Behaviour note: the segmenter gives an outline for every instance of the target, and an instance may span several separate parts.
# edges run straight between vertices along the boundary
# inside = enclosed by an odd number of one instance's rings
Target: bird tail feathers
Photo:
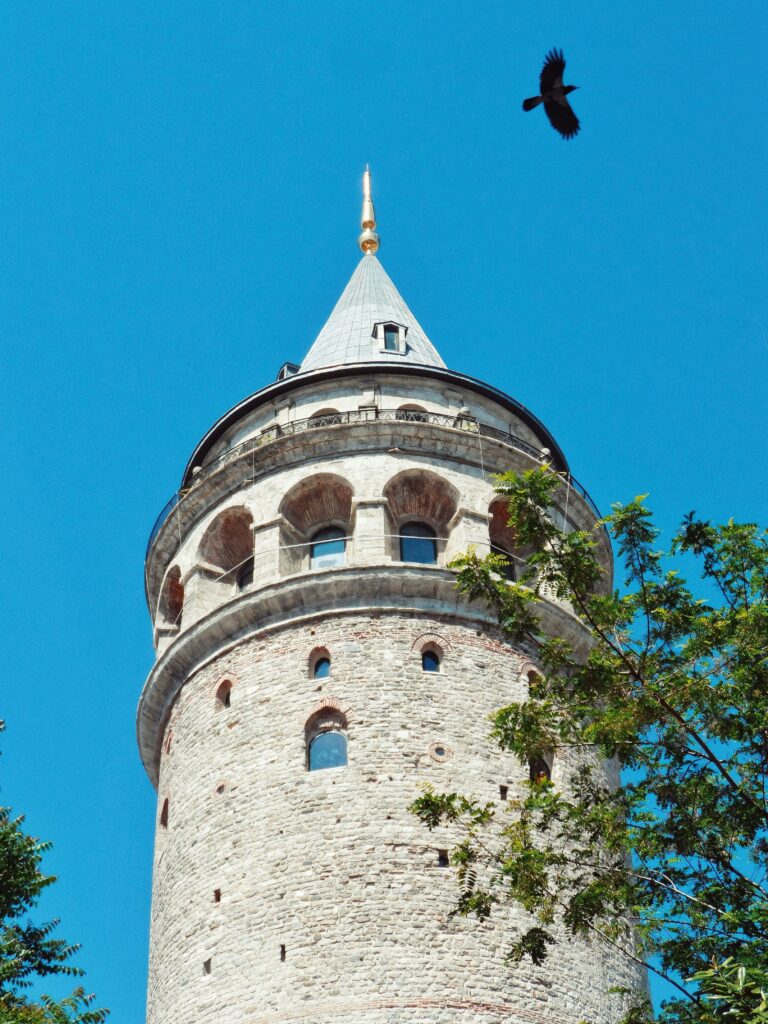
[[[523,100],[522,107],[524,111],[529,111],[533,109],[543,102],[541,95]]]

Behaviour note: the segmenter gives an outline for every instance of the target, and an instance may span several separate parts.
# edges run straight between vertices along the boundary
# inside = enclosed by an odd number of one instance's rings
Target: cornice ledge
[[[494,616],[479,602],[468,602],[455,588],[455,572],[438,567],[416,567],[388,562],[379,565],[336,568],[297,574],[239,595],[181,631],[156,662],[144,685],[137,709],[137,739],[142,760],[153,786],[157,786],[163,728],[176,696],[190,677],[245,639],[292,624],[353,613],[380,612],[437,615],[465,621],[485,629],[499,629]],[[572,613],[550,601],[541,602],[542,626],[550,633],[568,638],[577,648],[586,651],[587,633]]]

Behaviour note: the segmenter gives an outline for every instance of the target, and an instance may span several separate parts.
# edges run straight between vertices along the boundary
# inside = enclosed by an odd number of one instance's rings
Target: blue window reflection
[[[327,678],[330,674],[331,663],[329,657],[321,657],[314,663],[313,676],[315,678]]]
[[[440,660],[437,654],[433,651],[426,651],[422,653],[422,665],[423,671],[430,672],[440,672]]]
[[[318,734],[310,743],[308,755],[308,767],[310,771],[347,765],[347,739],[342,733],[335,731],[329,731]]]
[[[400,532],[400,560],[406,562],[414,562],[422,564],[435,564],[437,560],[437,547],[435,531],[425,523],[411,522],[402,526]]]
[[[345,565],[345,533],[340,527],[327,527],[320,530],[313,536],[310,546],[310,568],[315,569]]]

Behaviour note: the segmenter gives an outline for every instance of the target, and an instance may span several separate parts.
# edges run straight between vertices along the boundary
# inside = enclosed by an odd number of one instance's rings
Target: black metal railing
[[[470,417],[408,409],[395,409],[383,410],[370,407],[361,409],[327,413],[268,427],[259,434],[228,450],[204,466],[195,470],[189,487],[174,495],[159,514],[151,531],[147,546],[147,556],[165,521],[184,496],[201,481],[230,463],[279,439],[310,431],[366,422],[404,422],[436,425],[466,432],[481,439],[485,437],[499,441],[528,455],[541,462],[546,461],[545,453],[521,438]],[[585,488],[571,474],[563,474],[563,481],[581,495],[597,518],[601,518],[601,513]]]

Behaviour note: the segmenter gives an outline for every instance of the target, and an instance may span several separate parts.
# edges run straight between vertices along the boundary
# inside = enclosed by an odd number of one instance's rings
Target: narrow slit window
[[[440,849],[437,851],[438,855],[438,866],[442,868],[449,866],[449,860],[448,851],[444,849]]]
[[[499,792],[500,800],[504,802],[508,800],[508,785],[500,785]]]
[[[216,706],[220,709],[229,708],[231,705],[231,693],[233,685],[230,680],[223,680],[217,689],[216,694]]]
[[[165,797],[162,807],[159,822],[161,828],[167,829],[169,820],[169,799]]]
[[[280,946],[280,961],[285,963],[286,959],[286,947],[283,943]]]
[[[214,890],[213,896],[213,900],[215,904],[219,904],[221,901],[221,890],[222,889],[218,888]]]

